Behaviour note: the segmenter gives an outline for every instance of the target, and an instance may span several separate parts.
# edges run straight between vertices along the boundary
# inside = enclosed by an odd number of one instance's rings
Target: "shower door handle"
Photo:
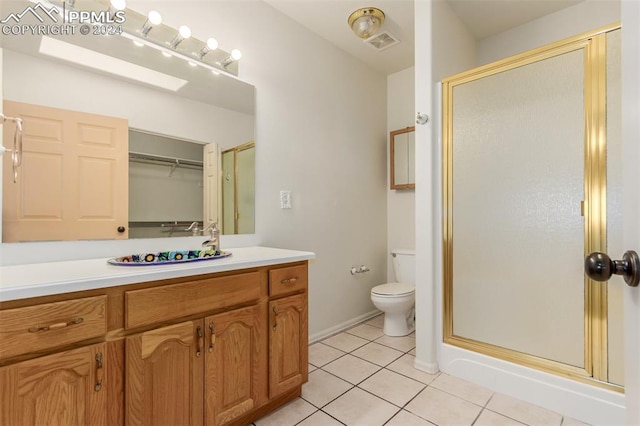
[[[622,275],[626,283],[632,287],[637,287],[640,283],[640,258],[636,252],[631,250],[624,253],[622,260],[612,260],[606,253],[596,252],[592,253],[585,258],[585,272],[592,280],[604,282],[608,280],[613,274]]]

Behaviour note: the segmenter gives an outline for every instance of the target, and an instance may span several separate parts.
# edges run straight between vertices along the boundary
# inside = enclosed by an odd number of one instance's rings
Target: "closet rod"
[[[130,152],[129,157],[130,161],[141,162],[147,162],[155,164],[159,163],[177,167],[184,166],[188,166],[192,167],[203,168],[203,162],[201,161],[182,159],[163,156],[143,153],[135,152]]]

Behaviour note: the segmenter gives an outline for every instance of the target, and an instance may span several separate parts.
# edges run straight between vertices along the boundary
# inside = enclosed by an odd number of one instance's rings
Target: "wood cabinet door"
[[[266,397],[266,374],[267,368],[265,303],[212,316],[205,319],[206,341],[205,384],[205,418],[207,426],[227,424],[262,404]]]
[[[275,300],[269,303],[269,383],[269,396],[272,398],[307,381],[308,367],[308,326],[306,293]]]
[[[125,415],[127,425],[203,425],[203,386],[204,333],[202,321],[198,320],[172,325],[126,338]]]
[[[0,425],[107,425],[107,404],[108,400],[106,378],[109,363],[107,357],[107,343],[102,343],[14,364],[0,369]]]

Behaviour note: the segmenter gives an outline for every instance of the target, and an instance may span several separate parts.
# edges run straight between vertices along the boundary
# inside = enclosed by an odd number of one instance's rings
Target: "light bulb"
[[[126,7],[126,0],[111,0],[111,6],[116,10],[124,10]]]
[[[184,39],[190,38],[191,36],[191,31],[189,27],[185,25],[183,25],[179,27],[179,32],[180,36]]]
[[[231,52],[231,58],[236,61],[238,61],[240,58],[241,60],[242,55],[241,51],[238,49],[233,49]]]
[[[162,22],[162,18],[160,13],[154,10],[153,10],[148,13],[148,19],[151,24],[156,26],[161,24]]]
[[[208,49],[211,50],[216,50],[218,47],[218,41],[214,38],[209,38],[206,43]]]

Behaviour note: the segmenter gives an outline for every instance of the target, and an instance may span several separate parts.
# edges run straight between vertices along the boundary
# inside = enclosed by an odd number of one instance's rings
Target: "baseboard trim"
[[[435,374],[439,372],[438,364],[436,363],[430,363],[422,362],[420,361],[416,358],[414,362],[414,367],[419,370],[426,372],[430,374]]]
[[[378,310],[374,310],[339,324],[333,327],[324,330],[309,336],[309,344],[312,344],[331,336],[339,333],[361,322],[365,321],[378,315],[382,313],[382,312]]]

